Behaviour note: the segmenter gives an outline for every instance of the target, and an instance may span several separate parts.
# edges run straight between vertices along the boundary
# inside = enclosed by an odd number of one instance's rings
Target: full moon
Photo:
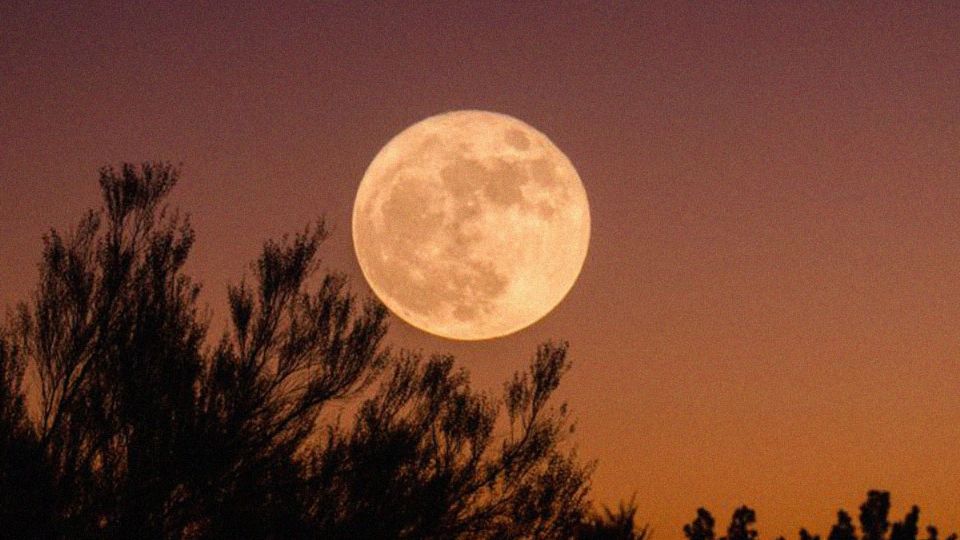
[[[353,241],[359,264],[372,290],[394,314],[421,330],[451,339],[478,340],[508,335],[534,323],[554,309],[574,285],[585,259],[590,238],[590,215],[586,191],[573,164],[543,133],[515,118],[493,112],[466,110],[432,116],[405,129],[386,144],[369,165],[357,192],[352,219]]]

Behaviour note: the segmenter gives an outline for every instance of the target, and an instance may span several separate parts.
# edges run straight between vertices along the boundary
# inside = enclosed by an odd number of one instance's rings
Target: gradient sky
[[[567,299],[546,319],[506,339],[465,344],[431,337],[394,318],[389,340],[397,346],[457,354],[480,386],[494,390],[532,355],[537,343],[549,338],[570,340],[574,367],[561,390],[580,422],[575,437],[583,458],[599,460],[593,487],[598,502],[613,503],[636,492],[640,518],[653,524],[659,537],[674,538],[700,505],[709,506],[724,527],[734,506],[747,502],[757,509],[762,534],[794,534],[801,524],[824,533],[839,506],[854,510],[868,488],[891,489],[898,519],[912,502],[922,506],[922,522],[960,529],[960,130],[960,3],[815,2],[727,3],[378,3],[234,5],[188,2],[144,7],[135,2],[68,6],[4,1],[0,6],[0,306],[25,298],[35,279],[41,234],[50,227],[69,228],[97,200],[96,169],[103,164],[159,158],[184,163],[174,202],[191,213],[199,236],[190,270],[205,283],[204,302],[221,318],[226,282],[239,279],[265,239],[298,230],[322,214],[335,226],[324,256],[328,267],[350,273],[356,290],[367,291],[353,253],[349,227],[354,193],[371,158],[396,132],[429,115],[468,107],[515,115],[549,135],[578,168],[590,198],[594,234],[583,272]]]

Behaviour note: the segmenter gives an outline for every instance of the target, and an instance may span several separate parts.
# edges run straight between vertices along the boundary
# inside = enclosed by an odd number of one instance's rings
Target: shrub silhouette
[[[639,526],[636,522],[637,505],[632,499],[629,503],[621,502],[616,512],[606,507],[601,512],[585,519],[578,529],[575,537],[579,540],[645,540],[651,537],[651,530],[649,526]]]
[[[857,540],[856,531],[851,516],[843,510],[839,510],[837,516],[837,522],[832,528],[828,537],[829,540]]]
[[[71,232],[45,235],[37,290],[0,325],[0,530],[4,536],[31,538],[553,538],[645,540],[651,536],[649,527],[637,525],[635,502],[591,513],[587,496],[592,464],[582,464],[563,441],[572,429],[565,405],[552,406],[551,399],[569,365],[566,343],[540,345],[527,369],[514,375],[499,398],[471,389],[469,375],[449,356],[394,352],[383,346],[388,314],[378,302],[353,296],[343,275],[319,272],[318,253],[327,231],[321,221],[293,236],[267,242],[252,267],[253,279],[228,288],[229,328],[216,340],[198,304],[199,286],[183,271],[195,239],[189,220],[164,205],[179,172],[164,162],[100,169],[103,208],[88,212]],[[915,505],[901,522],[889,523],[890,493],[871,490],[859,510],[859,531],[850,514],[840,509],[828,540],[918,540],[920,513]],[[756,512],[744,505],[735,511],[721,540],[756,540]],[[703,507],[682,531],[688,540],[716,540],[714,517]],[[357,411],[346,425],[336,414],[333,406]],[[927,540],[940,540],[937,527],[926,526]],[[30,407],[24,380],[33,377]],[[800,540],[820,539],[802,528]]]
[[[683,527],[684,534],[690,540],[714,540],[715,536],[714,529],[715,521],[710,512],[703,508],[697,509],[697,516],[695,520],[689,524]]]
[[[568,367],[566,344],[539,346],[528,370],[509,381],[500,399],[471,389],[468,375],[450,357],[391,352],[383,346],[387,313],[378,302],[357,300],[342,275],[318,272],[318,250],[326,234],[322,221],[293,236],[266,243],[253,268],[253,280],[228,288],[230,327],[219,340],[212,340],[197,301],[200,288],[183,271],[195,238],[188,220],[164,204],[179,175],[168,163],[101,169],[102,209],[87,213],[72,232],[46,234],[37,289],[3,326],[0,340],[0,519],[7,530],[26,537],[162,538],[167,537],[309,537],[350,538],[547,537],[570,536],[585,516],[589,468],[561,443],[570,429],[565,406],[551,406],[551,397]],[[23,373],[36,372],[37,410],[27,414]],[[358,410],[353,424],[344,426],[328,411],[332,403],[350,404]]]
[[[859,521],[860,529],[859,536],[850,514],[843,510],[838,511],[836,524],[832,526],[828,540],[918,540],[920,510],[914,505],[901,522],[890,524],[888,520],[890,508],[890,493],[884,491],[872,490],[867,493],[867,499],[860,507]],[[753,528],[756,518],[754,511],[744,505],[734,512],[727,535],[720,540],[758,538],[758,534]],[[683,527],[684,535],[690,540],[705,540],[714,538],[714,519],[707,509],[700,508],[694,521]],[[799,531],[800,540],[819,540],[820,536],[811,533],[804,528]],[[931,525],[926,528],[928,540],[938,540],[938,529]],[[946,540],[958,540],[957,534],[951,534]]]

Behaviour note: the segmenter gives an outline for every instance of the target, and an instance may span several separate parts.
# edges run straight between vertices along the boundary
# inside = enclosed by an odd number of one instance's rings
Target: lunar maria
[[[586,257],[590,235],[590,210],[584,186],[573,164],[544,134],[516,118],[492,112],[465,110],[432,116],[405,129],[386,144],[369,165],[357,192],[352,221],[354,246],[362,271],[373,291],[394,314],[421,330],[452,339],[475,340],[504,336],[531,325],[556,307],[575,283]]]

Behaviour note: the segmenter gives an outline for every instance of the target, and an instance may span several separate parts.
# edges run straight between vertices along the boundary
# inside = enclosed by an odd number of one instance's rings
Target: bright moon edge
[[[353,213],[354,248],[363,273],[372,290],[396,316],[422,331],[454,340],[482,340],[506,336],[530,326],[550,313],[567,296],[582,269],[590,239],[590,214],[586,191],[572,163],[544,134],[520,120],[498,113],[469,110],[434,115],[405,129],[386,144],[369,165],[358,190]]]

